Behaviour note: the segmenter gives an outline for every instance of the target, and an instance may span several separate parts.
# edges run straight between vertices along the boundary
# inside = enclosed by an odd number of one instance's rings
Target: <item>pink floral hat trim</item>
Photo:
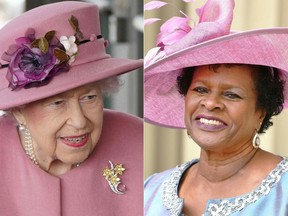
[[[139,59],[114,58],[107,54],[105,49],[108,43],[102,36],[101,32],[99,12],[97,5],[91,3],[72,1],[65,1],[54,3],[41,6],[26,12],[13,20],[0,29],[0,110],[6,110],[10,108],[22,105],[58,94],[77,87],[113,76],[122,74],[139,68],[143,66],[143,61]]]
[[[70,19],[67,20],[75,31],[75,34],[71,36],[62,36],[58,39],[56,36],[56,31],[52,30],[48,32],[41,38],[35,38],[35,29],[29,27],[24,37],[15,38],[15,44],[10,45],[8,50],[2,54],[2,59],[10,64],[1,64],[0,68],[8,68],[6,77],[9,82],[9,87],[12,90],[24,88],[39,87],[39,86],[48,84],[52,78],[62,72],[68,72],[71,64],[75,61],[76,56],[78,52],[78,46],[84,43],[90,42],[102,38],[102,34],[97,36],[92,34],[89,40],[83,40],[83,33],[80,31],[78,19],[72,15]]]
[[[145,70],[144,77],[145,99],[144,116],[146,121],[161,126],[177,128],[185,128],[184,119],[184,97],[178,93],[176,83],[177,77],[184,68],[193,66],[226,63],[249,64],[271,66],[279,69],[283,78],[287,81],[288,61],[288,28],[280,28],[262,29],[233,33],[230,29],[233,18],[234,0],[207,0],[205,4],[200,8],[195,10],[200,20],[194,27],[188,23],[196,23],[188,16],[180,10],[181,17],[174,16],[161,25],[160,32],[157,37],[157,46],[149,51],[144,59],[144,66]],[[154,10],[163,7],[169,7],[170,4],[163,1],[151,1],[145,5],[144,10]],[[158,18],[151,18],[144,21],[144,25],[148,25],[162,20]],[[193,0],[181,0],[188,3],[193,2]],[[288,103],[286,98],[284,106],[287,107]],[[284,88],[288,90],[288,82]]]

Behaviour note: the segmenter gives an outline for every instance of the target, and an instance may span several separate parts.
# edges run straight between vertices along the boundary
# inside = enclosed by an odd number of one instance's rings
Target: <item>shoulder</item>
[[[147,178],[145,182],[145,188],[149,188],[155,185],[161,184],[171,179],[176,182],[180,181],[181,178],[183,173],[192,165],[198,162],[200,160],[196,159],[193,159],[193,160],[182,164],[177,166],[174,168],[169,169],[159,173],[154,174]]]
[[[105,109],[104,112],[102,133],[101,134],[101,138],[98,143],[97,146],[108,150],[110,153],[114,151],[115,155],[113,156],[123,153],[126,157],[133,158],[136,160],[142,159],[143,155],[143,121],[138,117],[125,113],[117,111]],[[142,181],[143,184],[143,178]]]
[[[168,210],[166,208],[163,203],[162,197],[163,189],[163,183],[168,179],[175,169],[174,167],[174,169],[170,169],[160,173],[157,173],[147,178],[147,179],[144,184],[144,203],[145,215],[149,216],[156,215],[170,215]]]
[[[156,173],[150,176],[145,180],[144,185],[145,190],[151,190],[153,188],[159,188],[163,182],[169,178],[171,174],[176,168],[174,168],[158,173]]]
[[[12,136],[15,137],[16,133],[16,125],[15,121],[14,121],[8,116],[0,116],[0,140],[8,140],[6,139]]]
[[[125,146],[131,146],[128,148],[132,149],[132,145],[134,144],[127,144],[130,143],[138,143],[139,148],[140,147],[139,143],[143,143],[143,121],[138,117],[125,113],[117,111],[105,109],[104,112],[103,122],[102,137],[106,139],[113,140],[119,144],[119,142],[124,143],[122,142],[126,142]]]
[[[163,187],[165,188],[168,182],[175,184],[174,186],[177,187],[182,175],[187,168],[191,163],[192,162],[189,162],[184,164],[176,166],[175,168],[169,169],[165,171],[158,173],[156,173],[152,175],[145,180],[144,185],[145,195],[151,194],[150,193],[154,195],[157,193],[161,193],[162,189],[163,191]]]
[[[278,164],[274,170],[272,170],[270,174],[269,173],[270,178],[276,178],[283,186],[287,188],[288,186],[288,157],[283,157],[283,160]],[[288,190],[284,189],[287,191],[287,197],[288,195]]]
[[[134,128],[134,130],[142,130],[143,128],[143,120],[140,118],[133,115],[117,111],[114,110],[104,109],[104,120],[103,124],[104,126],[109,125],[107,126],[112,127],[119,130],[127,128],[127,127]]]
[[[145,213],[148,215],[152,215],[156,208],[159,213],[158,215],[172,215],[176,212],[181,211],[183,204],[183,200],[177,196],[178,186],[182,176],[185,171],[192,165],[198,162],[198,160],[193,160],[183,164],[176,167],[157,174],[152,175],[145,181],[144,192],[144,197]]]

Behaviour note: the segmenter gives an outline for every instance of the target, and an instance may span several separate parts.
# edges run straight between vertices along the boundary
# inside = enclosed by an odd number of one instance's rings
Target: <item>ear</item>
[[[12,114],[16,120],[19,124],[23,124],[26,125],[26,121],[25,117],[23,113],[23,109],[21,108],[13,108],[11,111]]]
[[[257,127],[256,125],[256,130],[259,130],[261,127],[264,119],[266,115],[266,112],[262,110],[262,112],[260,109],[259,114],[259,119]]]
[[[260,115],[259,119],[260,119],[262,123],[266,115],[266,112],[264,111],[260,111]]]

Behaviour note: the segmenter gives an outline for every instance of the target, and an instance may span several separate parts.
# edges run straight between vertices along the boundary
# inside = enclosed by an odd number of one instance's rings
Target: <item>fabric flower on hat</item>
[[[68,68],[66,64],[61,64],[61,67],[57,67],[58,60],[54,53],[54,49],[58,47],[56,41],[54,37],[55,32],[52,31],[47,33],[46,36],[40,39],[35,39],[35,29],[28,29],[24,37],[16,38],[16,44],[11,45],[7,51],[2,55],[2,59],[9,62],[9,64],[6,77],[9,81],[9,86],[12,90],[24,87],[28,88],[34,85],[40,85],[45,83],[52,78],[52,76],[62,71],[64,71]]]
[[[75,32],[75,35],[69,36],[61,36],[59,40],[56,36],[56,31],[48,31],[42,38],[35,38],[35,30],[31,28],[28,29],[24,37],[20,37],[15,40],[15,44],[10,45],[9,49],[1,56],[3,60],[10,63],[6,65],[1,65],[1,68],[8,67],[6,77],[9,82],[9,88],[12,90],[24,88],[28,88],[46,85],[54,76],[60,74],[58,73],[69,71],[70,65],[75,61],[75,57],[78,52],[78,44],[89,42],[90,40],[79,41],[83,36],[82,32],[79,29],[77,17],[71,16],[69,22]]]
[[[199,19],[198,23],[194,26],[190,26],[189,23],[192,20],[184,13],[180,9],[179,12],[183,17],[176,16],[171,18],[162,24],[160,31],[157,37],[157,47],[151,49],[145,57],[144,65],[146,67],[171,54],[197,44],[217,37],[229,34],[233,16],[234,0],[207,0],[205,4],[200,8],[196,9]],[[154,10],[170,4],[163,1],[151,1],[144,5],[144,10]],[[144,23],[148,25],[161,20],[157,18],[148,18]],[[181,0],[184,2],[192,2],[188,0]]]
[[[75,61],[75,57],[78,51],[78,47],[76,43],[76,37],[74,36],[66,37],[68,36],[61,36],[60,39],[60,43],[64,46],[66,53],[66,54],[70,56],[69,63],[71,63]]]
[[[157,37],[157,46],[163,48],[168,45],[168,46],[173,44],[178,41],[188,33],[192,29],[189,25],[190,18],[188,17],[180,17],[174,16],[163,24],[160,29],[160,32]]]

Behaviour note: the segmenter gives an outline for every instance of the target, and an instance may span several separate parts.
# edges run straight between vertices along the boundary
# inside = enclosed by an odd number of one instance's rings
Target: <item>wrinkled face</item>
[[[52,97],[29,104],[13,112],[19,123],[23,123],[30,131],[38,160],[44,162],[48,160],[58,160],[66,164],[75,164],[81,162],[86,159],[95,147],[101,134],[103,117],[103,103],[100,89],[94,84],[89,84]]]
[[[241,65],[226,67],[222,65],[215,71],[208,66],[201,66],[196,69],[185,99],[185,122],[188,132],[197,144],[201,147],[208,150],[232,151],[241,148],[246,145],[251,145],[255,130],[259,130],[261,121],[264,113],[256,108],[257,95],[251,69],[247,66]]]

